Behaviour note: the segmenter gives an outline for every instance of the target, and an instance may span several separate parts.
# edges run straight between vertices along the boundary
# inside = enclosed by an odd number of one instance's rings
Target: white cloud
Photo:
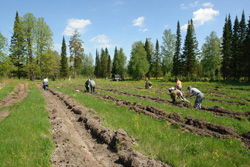
[[[138,29],[143,32],[149,31],[149,29],[145,28],[143,29]]]
[[[165,25],[164,28],[168,28],[169,26],[170,25]]]
[[[181,26],[181,30],[184,31],[186,31],[188,26],[188,24],[183,24],[185,25]]]
[[[190,3],[189,6],[191,7],[195,7],[199,5],[199,1],[195,1],[194,3]]]
[[[182,3],[180,6],[181,9],[187,9],[188,7],[184,5],[186,4]]]
[[[198,11],[193,12],[193,21],[195,28],[200,27],[198,26],[204,25],[204,23],[213,19],[214,19],[214,17],[219,15],[219,11],[218,10],[214,10],[211,8],[201,8],[197,10]],[[187,30],[187,24],[186,24],[182,26],[181,27],[182,30]]]
[[[142,27],[143,25],[144,19],[146,18],[142,17],[140,17],[134,20],[133,21],[133,26],[138,26]]]
[[[207,7],[213,7],[214,6],[211,2],[207,2],[202,4],[204,5],[202,6]]]
[[[104,43],[109,43],[110,39],[109,41],[108,37],[104,34],[100,35],[99,35],[95,37],[94,37],[90,40],[91,42]]]
[[[59,51],[61,49],[62,45],[57,43],[55,43],[53,47],[56,51]]]
[[[86,26],[91,24],[91,21],[89,20],[80,19],[76,19],[72,18],[73,19],[68,19],[67,22],[68,22],[63,34],[67,36],[71,36],[75,30],[76,29],[79,31],[77,32],[83,33],[87,30],[85,28]]]
[[[89,41],[97,43],[95,46],[95,48],[107,48],[105,47],[110,48],[114,48],[112,47],[116,46],[109,43],[110,41],[110,40],[105,34],[101,34],[103,35],[99,35],[94,37]]]

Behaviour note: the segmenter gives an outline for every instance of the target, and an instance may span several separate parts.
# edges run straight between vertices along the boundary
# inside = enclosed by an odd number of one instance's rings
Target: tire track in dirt
[[[4,107],[6,107],[11,106],[20,101],[26,98],[28,95],[29,90],[28,89],[28,83],[20,83],[16,89],[15,90],[15,91],[10,93],[10,95],[7,95],[4,99],[0,100],[0,109]]]
[[[42,91],[49,105],[48,108],[50,115],[51,124],[53,129],[52,132],[53,139],[56,143],[57,146],[55,152],[52,156],[51,161],[56,166],[128,166],[165,166],[169,166],[161,162],[150,159],[141,154],[133,149],[132,146],[135,141],[133,138],[129,138],[127,134],[124,130],[120,129],[113,131],[101,125],[101,118],[97,116],[90,116],[89,112],[97,112],[91,109],[90,110],[79,104],[73,99],[68,96],[49,88],[49,91]]]
[[[191,116],[182,117],[179,113],[171,113],[169,114],[165,111],[156,107],[150,106],[144,106],[137,102],[133,103],[129,101],[119,99],[115,97],[102,94],[98,92],[93,95],[100,99],[110,101],[114,101],[116,105],[121,106],[121,105],[125,106],[130,107],[130,110],[133,110],[138,113],[142,113],[149,116],[153,118],[165,120],[167,120],[171,125],[176,126],[180,125],[182,128],[181,130],[185,132],[195,133],[198,135],[203,135],[209,137],[214,137],[226,139],[232,138],[236,138],[242,141],[249,150],[250,148],[250,131],[240,134],[236,133],[233,127],[229,126],[220,125],[208,122],[203,119],[197,119]],[[72,88],[74,90],[78,90],[84,93],[86,92],[82,89]],[[88,94],[91,95],[93,94]]]

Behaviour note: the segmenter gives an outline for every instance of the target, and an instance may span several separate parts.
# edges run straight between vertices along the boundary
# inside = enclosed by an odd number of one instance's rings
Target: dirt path
[[[108,167],[125,166],[148,166],[149,163],[152,166],[168,166],[162,163],[150,160],[144,156],[137,153],[134,150],[126,152],[129,147],[124,148],[119,152],[114,148],[117,148],[116,143],[122,146],[123,140],[127,139],[130,141],[125,131],[121,130],[114,132],[106,128],[101,125],[101,118],[90,116],[88,111],[97,112],[95,111],[86,109],[85,107],[78,104],[72,99],[67,96],[53,90],[45,91],[41,89],[44,96],[48,104],[47,110],[49,111],[49,116],[52,128],[52,136],[56,146],[55,152],[50,159],[54,166],[91,166],[95,167],[102,166]],[[139,159],[142,157],[144,158],[143,160]],[[138,159],[133,160],[134,157]],[[120,138],[117,136],[123,136]]]
[[[11,106],[16,103],[22,100],[27,97],[29,91],[28,88],[28,83],[20,83],[16,89],[15,90],[15,91],[10,93],[10,95],[7,95],[4,99],[0,100],[0,109],[4,107]]]

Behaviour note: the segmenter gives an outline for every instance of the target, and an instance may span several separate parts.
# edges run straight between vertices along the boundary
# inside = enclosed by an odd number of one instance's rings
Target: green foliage
[[[71,61],[73,61],[74,67],[74,78],[76,78],[77,73],[79,74],[81,73],[82,61],[84,59],[83,55],[84,49],[82,46],[83,41],[80,39],[81,35],[80,34],[77,30],[78,29],[76,29],[70,39],[69,44],[70,49]]]
[[[113,61],[112,70],[112,74],[114,74],[114,75],[119,73],[117,72],[119,68],[118,65],[119,57],[118,59],[118,54],[117,45],[115,48]]]
[[[11,61],[14,65],[16,68],[16,70],[12,71],[14,75],[15,76],[16,76],[20,79],[21,77],[25,75],[24,69],[25,67],[25,42],[24,35],[22,29],[23,26],[17,11],[16,14],[14,25],[14,29],[13,27],[14,32],[11,38],[10,53],[11,51],[10,57]]]
[[[152,71],[155,78],[156,76],[156,80],[160,75],[161,77],[162,72],[161,59],[161,57],[159,47],[159,43],[157,38],[155,48],[155,53],[153,59],[153,69]]]
[[[139,42],[135,42],[132,46],[131,56],[128,67],[128,71],[130,76],[135,79],[142,79],[148,71],[150,66],[147,59],[147,52],[145,51],[143,43],[140,40]]]
[[[16,104],[9,109],[11,112],[9,116],[0,122],[0,161],[0,166],[42,166],[51,166],[50,156],[53,152],[54,148],[54,144],[51,138],[51,130],[50,123],[48,117],[48,112],[44,112],[46,104],[44,99],[39,89],[34,87],[34,85],[30,85],[31,90],[28,96],[25,100],[18,104]]]
[[[228,79],[226,78],[230,77],[230,61],[232,54],[231,50],[231,46],[232,40],[231,42],[232,34],[231,18],[229,14],[228,18],[226,17],[224,26],[223,31],[222,48],[222,64],[221,71],[224,79]]]
[[[57,51],[53,51],[49,49],[48,48],[41,59],[40,59],[43,64],[43,65],[41,69],[43,71],[43,75],[46,77],[49,76],[55,78],[60,71],[60,57]]]
[[[127,58],[124,53],[122,48],[120,48],[118,55],[118,65],[117,74],[124,75],[126,72],[126,68],[125,65],[126,67],[126,62]]]
[[[243,49],[244,53],[244,62],[246,62],[245,69],[244,67],[244,72],[247,76],[250,82],[250,46],[249,48],[250,44],[250,18],[248,21],[247,33],[246,37],[244,41],[244,45]]]
[[[106,51],[102,48],[101,51],[101,55],[100,62],[101,66],[100,77],[105,78],[108,76],[108,55]]]
[[[196,57],[199,53],[198,47],[198,43],[196,39],[195,34],[194,27],[192,19],[191,20],[188,24],[187,32],[184,45],[183,52],[183,61],[182,65],[185,70],[184,73],[185,76],[190,75],[193,79],[196,75],[197,71],[196,72],[197,61],[197,57]]]
[[[94,73],[97,78],[100,78],[101,76],[101,71],[102,73],[101,68],[101,62],[98,50],[96,48],[96,56],[95,65],[95,69]]]
[[[95,68],[93,64],[93,58],[91,53],[87,54],[85,54],[84,57],[85,57],[83,61],[82,74],[84,76],[88,77],[88,78],[92,76],[93,76]]]
[[[176,40],[176,35],[171,33],[171,29],[166,29],[163,34],[163,38],[162,36],[163,42],[161,48],[162,61],[162,65],[163,75],[164,75],[169,72],[173,69],[173,59],[175,50],[175,46],[177,41]]]
[[[153,63],[154,59],[153,61],[154,52],[154,48],[153,44],[150,40],[150,38],[146,38],[145,44],[144,47],[147,54],[147,59],[150,66],[149,65],[149,70],[146,75],[150,80],[150,76],[153,68]]]
[[[66,44],[64,36],[63,38],[61,50],[61,54],[60,69],[60,73],[61,77],[67,77],[68,75],[68,61],[67,57]]]
[[[177,25],[176,38],[175,51],[173,59],[173,64],[172,75],[174,75],[176,77],[180,75],[181,73],[182,68],[181,67],[181,37],[180,24],[178,20]]]
[[[219,70],[221,65],[221,55],[220,40],[214,31],[212,31],[210,35],[206,37],[206,41],[203,45],[202,48],[202,52],[201,54],[202,58],[201,63],[202,61],[202,66],[204,69],[205,77],[210,77],[211,79],[215,79],[216,70]],[[200,68],[198,71],[202,71]]]

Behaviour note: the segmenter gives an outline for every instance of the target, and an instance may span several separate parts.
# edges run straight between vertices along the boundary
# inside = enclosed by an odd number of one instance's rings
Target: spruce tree
[[[149,38],[146,38],[146,39],[145,43],[144,48],[147,54],[147,60],[150,66],[149,65],[149,70],[146,75],[148,78],[149,80],[150,78],[150,74],[152,70],[153,66],[153,52],[152,43],[151,43]]]
[[[230,61],[230,65],[232,73],[232,76],[234,79],[238,79],[240,76],[240,46],[239,48],[240,42],[240,35],[239,22],[237,16],[236,16],[233,29],[232,44],[232,57]]]
[[[108,67],[107,69],[108,63],[108,57],[104,49],[102,47],[101,52],[101,59],[100,57],[101,63],[101,72],[100,77],[105,78],[108,76]]]
[[[118,74],[117,70],[118,72],[118,54],[117,45],[115,48],[113,62],[112,69],[112,73],[113,75]]]
[[[25,44],[24,35],[22,31],[22,24],[20,19],[18,15],[18,12],[16,12],[16,15],[14,25],[14,29],[13,27],[14,32],[11,38],[11,42],[10,49],[11,54],[10,55],[11,61],[17,69],[18,70],[13,71],[14,75],[16,75],[19,79],[23,76],[24,76],[25,58]]]
[[[108,69],[108,76],[110,79],[111,75],[111,69],[112,71],[111,62],[111,58],[109,54],[108,56],[108,64],[107,69],[108,67],[107,71]]]
[[[101,65],[100,58],[97,48],[96,51],[96,55],[95,64],[95,68],[94,73],[97,78],[100,78],[101,76]]]
[[[155,48],[154,64],[154,75],[156,78],[156,79],[160,76],[161,70],[161,58],[160,56],[159,43],[157,38]]]
[[[245,15],[243,10],[242,15],[239,27],[240,36],[239,47],[239,58],[240,76],[243,77],[247,77],[246,73],[244,73],[245,69],[246,69],[247,63],[245,60],[244,49],[244,42],[246,37],[247,31],[247,26],[245,20]]]
[[[222,75],[224,79],[224,80],[229,78],[230,76],[230,62],[232,53],[231,51],[231,47],[232,31],[230,15],[229,14],[228,19],[226,16],[225,21],[225,22],[223,30],[222,48],[222,65],[221,69]]]
[[[183,65],[185,70],[185,75],[187,76],[191,76],[192,78],[196,75],[197,65],[197,61],[196,56],[197,56],[199,52],[198,47],[198,43],[195,36],[195,33],[192,18],[191,20],[188,24],[187,32],[184,45],[183,52],[184,61]]]
[[[61,50],[61,58],[60,69],[60,73],[61,77],[67,77],[68,73],[68,63],[67,59],[66,46],[65,39],[63,35],[63,38]]]
[[[248,78],[249,83],[250,81],[250,19],[249,17],[248,24],[246,31],[246,36],[244,42],[244,62],[246,62],[246,65],[244,69],[244,72]]]
[[[181,64],[180,60],[181,62],[181,34],[179,20],[177,23],[176,39],[175,49],[175,53],[173,59],[173,64],[172,75],[176,76],[176,77],[182,74]]]

